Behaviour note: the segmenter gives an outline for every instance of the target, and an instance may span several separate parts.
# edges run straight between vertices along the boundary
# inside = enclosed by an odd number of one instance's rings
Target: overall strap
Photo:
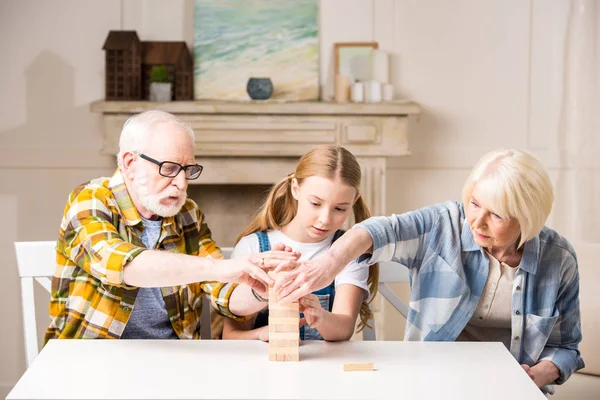
[[[259,247],[259,252],[263,252],[270,251],[271,249],[270,242],[268,236],[268,235],[265,231],[261,231],[259,232],[255,232],[258,238],[260,249]]]
[[[258,231],[260,232],[255,232],[259,242],[259,252],[263,252],[271,250],[270,241],[267,232],[263,231]],[[269,312],[268,307],[258,312],[255,318],[254,324],[254,328],[257,328],[268,325],[268,320]]]
[[[339,229],[334,233],[334,235],[332,240],[332,244],[338,239],[345,233],[345,230]]]

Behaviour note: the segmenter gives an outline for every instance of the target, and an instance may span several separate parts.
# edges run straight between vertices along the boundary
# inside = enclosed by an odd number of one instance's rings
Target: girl
[[[329,145],[317,147],[306,154],[298,161],[295,173],[284,178],[272,188],[265,203],[249,226],[241,233],[231,258],[242,257],[253,252],[269,251],[271,244],[281,243],[301,253],[301,260],[307,260],[325,253],[333,242],[343,233],[340,229],[353,209],[355,222],[359,222],[371,216],[359,192],[361,177],[360,167],[355,157],[347,150],[338,146]],[[300,299],[300,311],[305,315],[301,319],[300,338],[332,341],[349,340],[354,332],[357,317],[360,313],[359,331],[365,327],[372,315],[369,305],[377,291],[379,269],[377,264],[367,268],[353,261],[344,268],[330,285]],[[225,319],[222,339],[259,339],[268,342],[268,310],[263,310],[254,318],[241,322]],[[254,292],[256,300],[263,300],[261,295]]]

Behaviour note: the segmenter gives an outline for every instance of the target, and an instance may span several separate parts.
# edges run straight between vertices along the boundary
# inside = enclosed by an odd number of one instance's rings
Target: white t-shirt
[[[316,243],[302,243],[294,241],[282,232],[275,230],[269,230],[267,234],[272,248],[276,244],[281,243],[292,248],[295,251],[301,252],[300,260],[309,260],[324,254],[328,250],[331,245],[334,235],[329,236],[320,242]],[[369,269],[366,263],[359,264],[355,261],[351,261],[335,278],[335,287],[341,284],[351,284],[363,289],[365,292],[365,298],[369,297],[369,291],[367,282]],[[238,242],[233,251],[231,258],[239,258],[251,254],[261,252],[257,234],[251,234],[244,237]]]

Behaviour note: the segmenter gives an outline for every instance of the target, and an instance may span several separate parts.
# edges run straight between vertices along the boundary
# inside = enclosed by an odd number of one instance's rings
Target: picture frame
[[[371,54],[373,50],[378,49],[378,42],[338,42],[334,44],[334,76],[339,75],[348,76],[352,81],[356,80],[363,81],[371,79]]]

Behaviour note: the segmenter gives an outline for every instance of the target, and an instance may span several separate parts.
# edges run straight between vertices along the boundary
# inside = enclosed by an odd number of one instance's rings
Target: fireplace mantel
[[[374,104],[367,104],[316,102],[272,102],[181,101],[162,103],[142,101],[127,102],[121,101],[98,101],[91,104],[92,112],[102,113],[104,122],[104,135],[102,153],[113,155],[117,154],[120,131],[126,119],[133,114],[152,109],[160,109],[176,115],[191,126],[196,134],[195,153],[206,169],[199,183],[224,184],[271,184],[293,171],[298,158],[317,144],[338,144],[352,152],[360,162],[363,174],[362,194],[374,215],[385,213],[385,189],[386,157],[409,155],[408,130],[407,118],[420,114],[420,108],[416,103],[405,101]]]

